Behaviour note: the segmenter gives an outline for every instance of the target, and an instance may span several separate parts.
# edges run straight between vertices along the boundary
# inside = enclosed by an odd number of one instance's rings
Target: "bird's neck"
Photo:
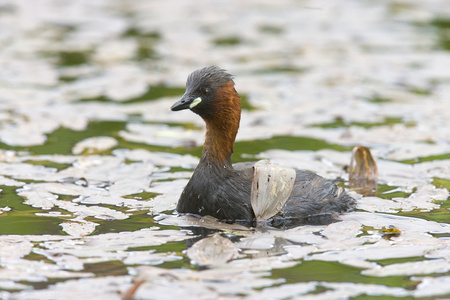
[[[221,166],[225,169],[231,170],[231,157],[236,136],[238,131],[241,113],[240,98],[234,87],[234,83],[230,81],[223,86],[219,91],[218,89],[214,102],[214,110],[210,117],[206,117],[204,118],[206,125],[206,136],[202,156],[202,161]]]

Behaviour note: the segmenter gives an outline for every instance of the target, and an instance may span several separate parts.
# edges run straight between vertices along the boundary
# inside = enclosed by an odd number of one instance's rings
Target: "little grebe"
[[[234,87],[233,76],[216,66],[211,66],[195,71],[189,75],[186,85],[186,91],[182,98],[171,107],[172,112],[190,108],[189,109],[203,118],[206,124],[206,134],[202,156],[190,180],[181,195],[177,207],[178,213],[187,213],[204,216],[209,215],[224,221],[241,221],[253,222],[255,218],[250,199],[253,174],[253,163],[240,163],[232,165],[231,160],[235,138],[238,131],[241,113],[240,97]],[[354,209],[356,201],[333,183],[309,171],[297,170],[294,187],[282,211],[275,217],[293,219],[305,219],[316,216],[333,215],[345,212]]]

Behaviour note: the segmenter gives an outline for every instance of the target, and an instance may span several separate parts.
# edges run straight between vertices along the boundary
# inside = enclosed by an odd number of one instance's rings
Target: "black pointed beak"
[[[171,110],[173,111],[177,111],[186,109],[190,108],[190,104],[193,102],[193,98],[185,94],[184,94],[181,99],[174,104],[172,105]]]

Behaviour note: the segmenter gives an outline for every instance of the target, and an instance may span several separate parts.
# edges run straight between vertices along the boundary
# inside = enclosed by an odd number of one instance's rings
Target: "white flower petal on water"
[[[11,211],[11,208],[7,206],[5,207],[0,207],[0,214],[4,213],[5,212]],[[1,189],[0,191],[1,193]]]
[[[153,152],[143,149],[118,149],[113,151],[113,154],[119,157],[122,157],[128,160],[137,161],[147,161],[157,166],[178,167],[191,168],[195,167],[198,163],[198,158],[196,158],[191,155],[184,155],[169,153],[157,152]]]
[[[225,264],[230,261],[237,257],[238,253],[238,248],[228,238],[222,237],[219,233],[215,233],[210,237],[205,238],[198,241],[187,250],[187,254],[190,259],[196,264],[203,266],[207,266],[211,267]]]
[[[321,231],[321,234],[327,238],[332,241],[340,241],[345,240],[352,239],[356,238],[359,233],[361,233],[361,224],[356,221],[341,221],[343,222],[338,222],[330,224],[325,229]]]
[[[358,200],[358,207],[366,211],[394,213],[400,211],[411,211],[417,209],[424,211],[429,211],[434,209],[438,209],[441,205],[436,201],[443,201],[447,199],[449,195],[447,188],[436,188],[434,185],[428,184],[417,186],[417,191],[412,194],[407,198],[403,198],[391,200],[383,199],[376,197],[364,197]]]
[[[175,209],[180,195],[181,195],[182,191],[187,183],[187,179],[178,179],[178,180],[159,182],[153,183],[151,187],[147,189],[148,192],[153,193],[158,193],[163,194],[157,196],[153,198],[152,203],[152,212],[157,213],[169,210]]]
[[[284,284],[279,286],[273,287],[268,287],[263,289],[259,291],[253,291],[247,299],[258,300],[281,299],[288,299],[294,297],[299,297],[304,295],[315,290],[318,283],[316,282],[308,282],[304,283]]]
[[[156,265],[161,264],[165,262],[177,261],[183,258],[172,253],[154,253],[154,249],[150,251],[144,251],[128,252],[128,257],[123,260],[124,263],[128,265]]]
[[[107,63],[111,64],[120,61],[127,60],[133,57],[137,49],[138,45],[136,40],[128,39],[123,39],[121,40],[117,40],[107,41],[99,45],[96,50],[93,56],[93,59],[101,63]]]
[[[0,185],[13,186],[17,186],[19,187],[25,185],[25,183],[12,179],[2,176],[0,176]]]
[[[275,246],[274,245],[275,241],[275,236],[268,232],[264,233],[260,233],[258,232],[248,237],[243,238],[236,244],[238,248],[245,249],[256,249],[261,250],[266,249],[270,249]]]
[[[108,196],[102,195],[95,195],[91,196],[81,196],[73,201],[83,204],[91,205],[95,204],[100,205],[113,205],[119,207],[127,207],[135,209],[147,209],[153,207],[151,201],[144,200],[140,200],[125,198],[118,196],[106,195]]]
[[[73,255],[62,253],[58,255],[53,255],[50,253],[44,250],[39,248],[36,248],[32,250],[34,253],[45,256],[48,259],[56,263],[61,269],[75,271],[82,271],[84,268],[84,264],[81,259]]]
[[[391,258],[398,258],[422,256],[431,248],[429,245],[416,245],[410,249],[408,245],[404,245],[392,246],[383,242],[381,242],[376,244],[363,246],[353,249],[352,248],[346,249],[334,249],[321,253],[310,255],[310,259],[328,261],[337,261],[343,263],[349,262],[351,265],[355,265],[357,259],[360,266],[362,261],[373,260],[381,260]],[[367,263],[364,267],[368,267]]]
[[[391,287],[382,285],[372,284],[351,283],[345,282],[341,283],[329,282],[320,282],[320,286],[321,285],[331,290],[329,290],[317,295],[319,297],[314,297],[313,295],[304,297],[304,299],[320,299],[319,296],[325,299],[341,299],[347,297],[355,297],[361,295],[379,296],[386,295],[391,295],[397,297],[404,297],[410,295],[410,291],[400,287]]]
[[[72,153],[77,155],[83,153],[85,150],[89,153],[100,151],[104,151],[111,148],[115,147],[118,143],[117,140],[111,137],[101,136],[97,137],[94,137],[88,138],[79,142],[73,147],[72,152]]]
[[[15,258],[19,258],[23,257],[27,255],[31,252],[33,245],[29,241],[21,239],[17,239],[11,238],[7,236],[0,236],[0,260],[5,260]]]
[[[252,229],[239,224],[232,224],[224,223],[217,221],[213,218],[209,217],[199,218],[193,216],[187,215],[180,215],[178,216],[161,214],[154,218],[157,219],[159,224],[166,225],[170,225],[182,227],[202,227],[210,229],[214,229],[223,230],[234,232],[239,232],[242,234],[244,232],[249,233]]]
[[[48,86],[54,86],[58,81],[56,69],[42,61],[26,59],[9,59],[5,60],[3,55],[3,59],[0,59],[0,81],[4,82],[8,82],[11,84],[41,85]]]
[[[442,276],[440,277],[416,277],[411,279],[415,280],[419,280],[421,281],[418,285],[415,291],[412,292],[415,297],[431,297],[435,296],[444,295],[450,293],[450,276]]]
[[[288,253],[284,255],[286,255],[292,258],[293,259],[301,259],[303,258],[310,253],[318,251],[318,248],[314,246],[305,246],[291,245],[287,245],[282,248]]]
[[[96,226],[98,226],[98,224],[91,222],[85,221],[83,222],[65,222],[61,224],[62,230],[74,237],[81,237],[86,236],[90,234],[94,231]]]
[[[29,286],[27,285],[18,283],[12,280],[10,280],[0,279],[0,288],[6,290],[25,290],[29,288]]]
[[[73,272],[61,270],[59,266],[41,261],[35,261],[24,259],[12,259],[8,261],[7,268],[0,269],[0,278],[7,278],[11,280],[18,281],[43,282],[47,281],[49,277],[50,278],[58,278],[62,279],[71,278],[76,278],[91,277],[94,275],[92,273],[84,272]]]
[[[24,179],[40,181],[54,181],[59,179],[56,168],[50,168],[39,165],[35,165],[24,163],[0,163],[0,172],[2,175],[9,176],[15,179],[19,180]]]
[[[128,288],[132,281],[132,276],[107,276],[105,277],[91,278],[69,279],[63,282],[59,282],[46,289],[40,290],[26,290],[15,294],[15,298],[21,300],[46,299],[66,299],[70,300],[81,299],[96,299],[101,300],[118,299],[118,294],[127,288]]]
[[[174,296],[183,296],[188,299],[198,299],[204,297],[210,298],[211,296],[215,298],[222,294],[231,295],[253,294],[254,289],[270,286],[277,283],[281,283],[283,281],[278,279],[263,278],[267,273],[264,271],[274,268],[286,268],[297,264],[292,262],[285,262],[276,257],[267,257],[250,260],[235,260],[230,263],[206,270],[196,271],[185,269],[176,269],[170,270],[154,267],[136,267],[135,272],[146,282],[137,290],[136,297],[140,297],[145,295],[151,290],[153,295],[158,295],[158,298],[168,299]]]
[[[398,229],[402,232],[411,232],[416,234],[431,233],[450,233],[450,224],[444,223],[439,223],[418,218],[406,217],[386,214],[362,212],[355,212],[346,214],[340,216],[341,219],[346,220],[351,220],[359,222],[364,225],[373,227],[380,229],[383,227],[391,225]]]
[[[115,260],[125,260],[132,256],[136,255],[136,252],[124,251],[130,248],[156,246],[173,241],[182,241],[193,237],[184,232],[175,230],[158,230],[158,228],[148,228],[130,232],[111,233],[85,236],[81,239],[69,239],[63,240],[45,241],[40,244],[41,248],[44,249],[45,255],[56,255],[60,252],[78,257],[85,263],[91,263]],[[168,257],[168,261],[173,258]]]
[[[26,198],[25,203],[34,207],[38,207],[47,210],[52,208],[55,206],[55,202],[58,197],[55,195],[42,189],[26,186],[26,188],[22,188],[18,193],[19,196]]]
[[[420,275],[424,274],[445,273],[450,270],[450,264],[447,260],[443,259],[437,259],[433,260],[427,260],[415,262],[410,262],[393,264],[385,266],[377,266],[374,268],[361,271],[363,275],[380,277],[393,276],[397,276]]]
[[[170,126],[163,124],[146,124],[128,123],[126,130],[120,131],[119,136],[124,139],[131,142],[144,143],[152,145],[175,147],[184,146],[186,141],[194,143],[195,146],[203,143],[203,133],[199,130],[186,129],[178,126]]]

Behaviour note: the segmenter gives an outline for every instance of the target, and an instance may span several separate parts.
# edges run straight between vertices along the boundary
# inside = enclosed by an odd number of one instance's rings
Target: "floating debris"
[[[296,176],[296,172],[295,169],[273,164],[267,160],[261,160],[254,164],[254,173],[252,182],[251,199],[252,207],[258,222],[262,222],[267,220],[279,212],[280,212],[287,200],[293,188]]]
[[[212,267],[215,266],[222,265],[232,260],[237,257],[238,253],[238,248],[230,240],[226,238],[221,236],[220,233],[215,233],[210,237],[204,238],[197,242],[191,247],[187,250],[187,254],[189,258],[194,262],[192,263],[202,266]]]
[[[369,148],[361,146],[355,146],[352,151],[352,155],[349,167],[349,183],[350,187],[359,193],[365,196],[371,196],[376,195],[378,188],[377,182],[378,180],[378,170],[377,165],[371,153]]]
[[[145,281],[144,279],[140,279],[136,281],[135,281],[133,285],[122,295],[121,300],[133,300],[136,292],[138,289]]]
[[[398,237],[401,235],[401,231],[393,226],[391,225],[387,227],[383,227],[380,232],[382,233],[383,238],[388,239],[392,238],[393,237]]]

